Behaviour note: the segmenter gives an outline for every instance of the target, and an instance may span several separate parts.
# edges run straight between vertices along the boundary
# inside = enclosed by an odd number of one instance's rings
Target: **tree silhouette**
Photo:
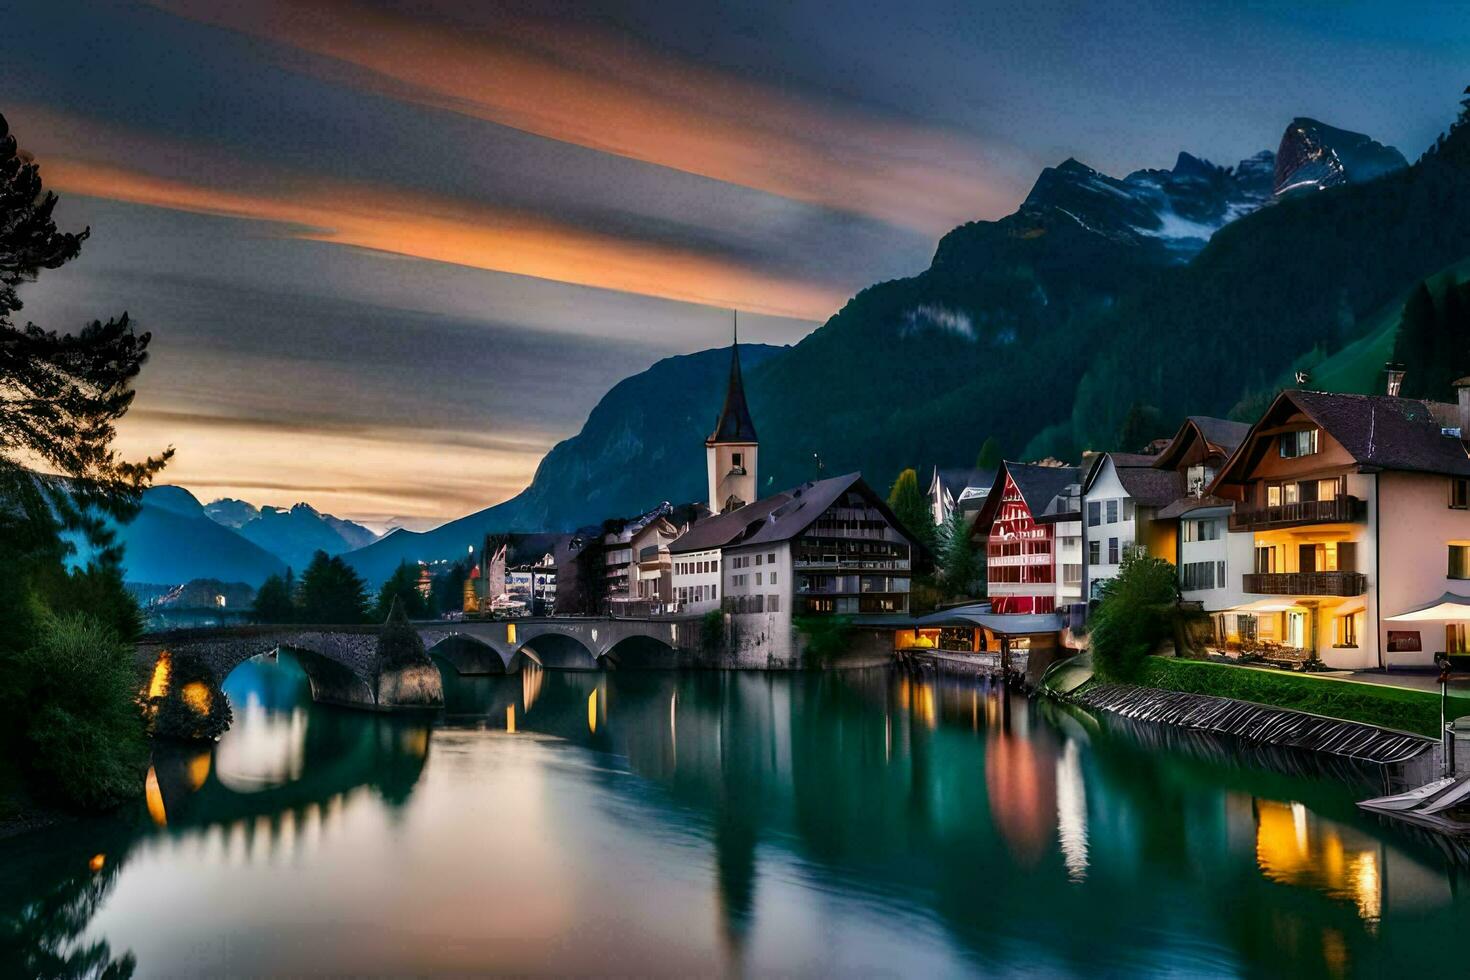
[[[300,621],[315,625],[364,623],[368,618],[368,601],[364,582],[350,566],[338,556],[329,556],[319,549],[301,577],[300,594]]]
[[[929,502],[919,487],[916,471],[911,467],[902,471],[892,485],[887,503],[904,528],[927,549],[934,551],[936,531]]]

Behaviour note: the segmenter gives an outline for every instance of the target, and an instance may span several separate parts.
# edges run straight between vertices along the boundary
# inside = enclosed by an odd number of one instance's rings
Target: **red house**
[[[972,529],[972,540],[985,548],[989,598],[993,612],[1018,614],[1049,613],[1056,610],[1057,584],[1055,522],[1042,519],[1052,501],[1081,476],[1075,467],[1004,462]]]

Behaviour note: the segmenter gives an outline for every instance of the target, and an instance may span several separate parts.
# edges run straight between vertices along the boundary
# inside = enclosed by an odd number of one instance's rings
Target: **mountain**
[[[567,531],[608,518],[642,513],[662,501],[680,502],[705,499],[704,440],[712,429],[721,406],[729,369],[729,349],[725,348],[667,358],[614,386],[593,410],[579,433],[553,447],[542,461],[529,488],[512,499],[423,533],[397,529],[369,546],[344,556],[370,583],[386,579],[400,562],[463,557],[469,544],[479,548],[486,533],[541,530]],[[741,343],[740,356],[745,371],[755,370],[784,355],[789,348]]]
[[[1460,123],[1415,165],[1393,168],[1390,149],[1345,131],[1297,120],[1285,129],[1276,161],[1263,152],[1225,170],[1183,153],[1171,171],[1137,171],[1120,181],[1070,160],[1044,172],[1017,211],[1001,220],[965,223],[941,238],[928,270],[865,288],[797,346],[759,358],[742,350],[749,403],[761,438],[761,489],[786,487],[811,477],[816,453],[829,473],[862,469],[874,486],[884,486],[906,465],[969,466],[988,435],[1012,458],[1075,457],[1084,449],[1114,449],[1126,415],[1139,412],[1165,436],[1183,414],[1246,415],[1293,365],[1325,358],[1360,338],[1420,280],[1470,256],[1470,124]],[[400,531],[348,557],[371,577],[383,577],[401,559],[457,556],[487,530],[560,529],[703,493],[702,439],[723,394],[725,353],[714,351],[668,360],[618,385],[594,410],[582,432],[548,454],[530,487],[511,501],[420,535]],[[1320,193],[1272,195],[1282,162],[1308,158],[1325,162]]]
[[[1203,248],[1214,231],[1271,201],[1274,157],[1269,151],[1263,151],[1231,168],[1219,167],[1181,151],[1172,170],[1137,170],[1121,180],[1102,174],[1071,158],[1042,172],[1022,206],[1022,211],[1055,208],[1089,229],[1124,244],[1140,245],[1150,238],[1170,248],[1176,261],[1186,261]]]
[[[286,571],[282,560],[209,518],[200,502],[184,488],[164,485],[149,489],[143,496],[140,512],[130,523],[116,527],[118,540],[124,547],[124,575],[127,582],[175,585],[201,578],[215,578],[257,586],[271,574]],[[89,556],[84,545],[78,545],[77,561],[85,562]]]
[[[224,526],[238,529],[246,523],[258,517],[260,512],[256,506],[245,501],[232,498],[220,498],[204,506],[207,516]]]
[[[267,506],[259,509],[257,517],[240,525],[237,531],[241,536],[267,550],[298,571],[303,570],[318,549],[334,555],[370,544],[378,537],[371,531],[360,525],[321,513],[305,503],[298,503],[287,509]]]
[[[1344,184],[1366,182],[1407,167],[1409,163],[1397,149],[1377,142],[1366,135],[1335,128],[1306,117],[1297,117],[1285,130],[1277,153],[1273,181],[1273,192],[1278,195],[1307,190],[1318,190]]]

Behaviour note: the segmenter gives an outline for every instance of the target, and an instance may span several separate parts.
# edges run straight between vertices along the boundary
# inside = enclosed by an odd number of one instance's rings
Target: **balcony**
[[[1366,574],[1358,572],[1336,571],[1277,573],[1252,573],[1243,575],[1243,592],[1251,594],[1305,596],[1357,596],[1366,593]]]
[[[1359,519],[1365,510],[1357,497],[1343,494],[1327,500],[1302,501],[1249,510],[1238,509],[1229,515],[1229,530],[1234,531],[1258,531],[1314,524],[1351,522]]]

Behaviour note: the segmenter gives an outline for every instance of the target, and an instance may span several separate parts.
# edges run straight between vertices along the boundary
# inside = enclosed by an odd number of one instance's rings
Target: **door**
[[[1301,544],[1299,547],[1298,570],[1304,573],[1317,571],[1317,544]]]

